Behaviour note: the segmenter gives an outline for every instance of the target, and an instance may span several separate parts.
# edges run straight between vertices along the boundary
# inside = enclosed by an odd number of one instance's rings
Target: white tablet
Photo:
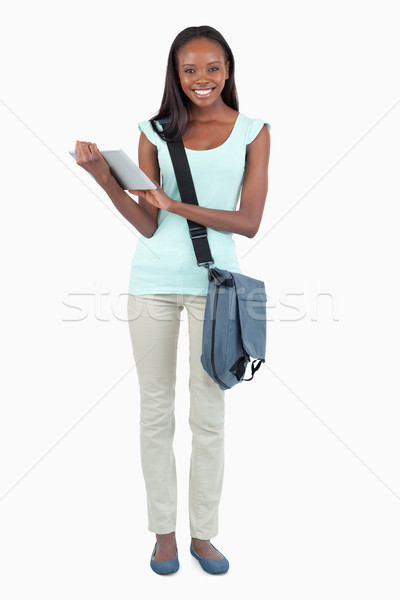
[[[150,179],[131,159],[122,149],[117,150],[99,150],[101,154],[109,165],[111,173],[123,190],[135,190],[156,189],[156,187]],[[76,160],[76,153],[73,151],[69,151],[72,157]]]

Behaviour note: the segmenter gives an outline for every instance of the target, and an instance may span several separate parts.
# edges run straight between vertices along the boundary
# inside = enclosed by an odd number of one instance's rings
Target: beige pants
[[[191,537],[208,540],[218,534],[218,510],[222,489],[224,469],[224,434],[225,394],[206,372],[200,361],[202,346],[202,334],[206,297],[186,294],[162,294],[134,295],[128,294],[128,321],[140,392],[140,441],[142,470],[145,482],[147,498],[148,529],[154,533],[163,534],[176,531],[177,505],[177,484],[175,458],[172,446],[175,428],[174,408],[178,338],[180,323],[180,314],[184,306],[187,310],[189,334],[189,364],[190,370],[189,385],[190,399],[189,422],[192,433],[192,446],[189,477],[189,496],[188,500],[190,533]]]

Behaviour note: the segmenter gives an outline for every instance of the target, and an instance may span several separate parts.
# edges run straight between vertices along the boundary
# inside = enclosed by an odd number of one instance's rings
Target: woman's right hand
[[[90,173],[101,186],[109,177],[111,173],[108,163],[106,161],[99,151],[95,143],[76,141],[75,148],[77,164]]]

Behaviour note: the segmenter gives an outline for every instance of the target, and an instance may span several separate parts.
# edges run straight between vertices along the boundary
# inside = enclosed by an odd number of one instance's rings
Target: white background
[[[399,599],[400,522],[398,341],[399,337],[398,235],[400,90],[398,76],[399,37],[394,1],[274,2],[219,5],[214,2],[70,2],[63,4],[41,1],[3,4],[1,31],[1,321],[2,365],[1,391],[0,596],[8,600],[27,598],[80,600],[163,596],[167,598],[221,598],[221,594],[289,599]],[[68,155],[77,139],[96,142],[100,148],[122,148],[137,160],[138,121],[149,119],[160,108],[168,51],[176,35],[187,26],[210,24],[223,34],[234,52],[240,112],[271,123],[270,185],[262,224],[255,239],[234,235],[243,272],[264,280],[268,296],[267,361],[252,382],[244,382],[226,393],[226,463],[218,536],[211,541],[231,560],[228,574],[214,578],[203,571],[189,552],[187,489],[191,436],[188,421],[188,342],[186,314],[184,310],[179,344],[175,448],[178,472],[178,514],[177,537],[181,569],[176,575],[162,579],[148,565],[156,536],[148,531],[144,489],[139,457],[138,388],[126,316],[129,269],[139,233],[119,214],[104,191]]]

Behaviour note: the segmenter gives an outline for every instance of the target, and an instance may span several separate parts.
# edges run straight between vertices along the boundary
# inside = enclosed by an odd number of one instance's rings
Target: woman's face
[[[180,82],[182,89],[189,99],[197,106],[209,106],[219,98],[222,91],[229,76],[229,60],[225,65],[225,58],[223,50],[219,44],[206,38],[199,38],[190,41],[180,48],[177,54],[177,66]],[[205,93],[198,91],[203,89]]]

